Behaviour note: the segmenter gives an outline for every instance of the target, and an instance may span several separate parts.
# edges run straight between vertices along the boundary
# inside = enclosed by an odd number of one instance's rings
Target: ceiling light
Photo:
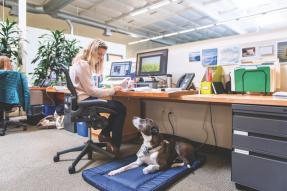
[[[270,3],[270,0],[233,0],[233,3],[238,7],[241,9],[245,9],[254,8],[264,4]]]
[[[162,35],[154,37],[152,37],[151,40],[155,40],[165,37]]]
[[[146,8],[142,9],[141,9],[133,12],[128,15],[132,16],[135,16],[148,12],[148,9]]]
[[[184,30],[177,32],[180,34],[191,32],[197,30],[195,28],[191,28],[191,29]]]
[[[134,38],[138,38],[139,36],[139,35],[132,33],[130,33],[130,36]]]
[[[199,26],[201,27],[196,27],[196,30],[200,30],[208,28],[215,26],[215,24],[209,24],[211,25]]]
[[[164,37],[168,37],[173,36],[178,34],[178,32],[173,32],[175,33],[171,33],[164,35],[162,36]]]
[[[157,9],[170,3],[170,1],[168,0],[164,0],[166,1],[162,1],[160,2],[150,6],[150,7],[148,8],[152,10]]]

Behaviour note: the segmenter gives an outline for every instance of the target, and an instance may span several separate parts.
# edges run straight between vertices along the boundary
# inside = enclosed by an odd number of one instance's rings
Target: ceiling
[[[146,38],[150,38],[202,26],[213,25],[207,28],[161,38],[166,44],[176,44],[226,36],[261,31],[266,31],[278,28],[287,27],[287,22],[283,19],[287,17],[287,0],[165,0],[169,2],[160,8],[152,9],[150,7],[164,1],[162,0],[74,0],[66,1],[66,4],[59,11],[83,18],[88,19],[133,33],[133,36],[138,36]],[[43,6],[48,3],[56,0],[27,0],[27,2],[36,5]],[[131,14],[148,7],[150,8],[144,13],[136,15]],[[226,21],[232,19],[238,19],[219,25],[214,24],[222,21]],[[266,13],[271,10],[277,10],[271,13]],[[260,15],[251,16],[259,12]],[[248,18],[241,18],[248,15]],[[135,38],[136,41],[142,38]]]

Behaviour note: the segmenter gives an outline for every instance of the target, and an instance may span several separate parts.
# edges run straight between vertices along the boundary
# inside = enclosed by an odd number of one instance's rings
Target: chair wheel
[[[59,160],[59,156],[57,155],[55,156],[54,156],[53,160],[54,162],[58,162]]]
[[[0,136],[5,136],[5,131],[1,131],[3,132],[0,132]]]
[[[74,174],[75,172],[75,167],[71,166],[68,168],[69,174]]]

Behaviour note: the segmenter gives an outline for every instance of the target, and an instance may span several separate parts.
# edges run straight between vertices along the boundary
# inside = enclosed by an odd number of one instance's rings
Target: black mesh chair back
[[[69,90],[71,94],[72,95],[68,98],[71,100],[67,101],[72,105],[72,110],[76,110],[78,106],[77,103],[77,93],[75,87],[74,87],[70,77],[69,72],[68,66],[63,65],[65,64],[60,64],[60,68],[61,70],[64,74],[66,79],[67,87]]]

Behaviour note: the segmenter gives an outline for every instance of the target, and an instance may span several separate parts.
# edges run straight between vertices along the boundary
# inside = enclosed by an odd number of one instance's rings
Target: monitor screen
[[[140,53],[137,55],[137,67],[136,72],[137,70],[137,76],[153,76],[166,75],[167,71],[167,64],[168,50],[166,49],[162,50],[154,51],[150,52]]]
[[[111,64],[111,68],[110,75],[112,77],[126,77],[130,76],[131,68],[131,63],[130,61],[128,62],[114,62]]]

